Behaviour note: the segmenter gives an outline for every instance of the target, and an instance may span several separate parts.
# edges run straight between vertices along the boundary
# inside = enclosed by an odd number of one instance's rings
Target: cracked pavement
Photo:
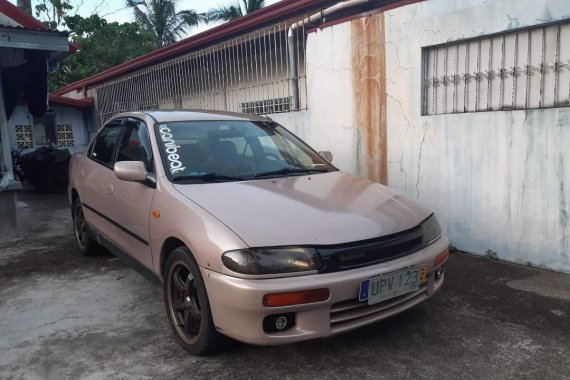
[[[436,378],[447,379],[570,378],[570,276],[457,253],[452,254],[448,262],[445,288],[435,297],[400,315],[353,332],[331,338],[278,347],[258,347],[237,343],[230,349],[215,356],[200,358],[189,356],[179,348],[171,335],[162,302],[161,291],[108,253],[87,258],[76,256],[69,220],[63,220],[64,211],[52,213],[58,220],[56,233],[0,245],[0,353],[0,377],[10,379],[52,378],[57,379],[157,378],[172,379],[181,377],[204,378],[335,378]],[[62,201],[49,203],[59,210],[66,204]]]

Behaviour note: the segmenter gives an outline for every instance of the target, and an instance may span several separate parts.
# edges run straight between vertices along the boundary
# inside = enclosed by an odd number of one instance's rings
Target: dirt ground
[[[26,201],[28,217],[43,215],[41,223],[28,223],[26,239],[0,245],[0,378],[81,378],[88,379],[157,378],[164,379],[187,378],[339,378],[399,378],[452,379],[513,378],[570,379],[570,276],[500,262],[454,252],[448,262],[445,288],[435,297],[400,315],[354,332],[328,339],[276,347],[256,347],[238,343],[231,349],[215,356],[200,358],[189,356],[176,345],[168,325],[160,290],[109,254],[85,258],[76,256],[67,206],[64,198],[54,197],[48,204],[30,196]]]

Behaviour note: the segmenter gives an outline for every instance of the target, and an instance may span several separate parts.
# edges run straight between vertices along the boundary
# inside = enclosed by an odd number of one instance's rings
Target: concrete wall
[[[307,77],[308,111],[268,115],[287,127],[318,150],[330,150],[333,154],[333,163],[341,170],[385,183],[387,178],[386,145],[386,119],[385,62],[383,46],[384,42],[384,17],[382,13],[324,28],[308,34],[307,45]]]
[[[352,85],[351,61],[352,35],[350,22],[337,25],[308,34],[307,43],[307,75],[308,111],[267,115],[282,124],[307,142],[317,150],[330,150],[334,155],[333,164],[345,172],[357,173],[357,137],[354,113],[354,97]]]
[[[81,110],[71,107],[65,107],[55,106],[50,108],[53,109],[56,115],[55,120],[56,124],[71,124],[73,128],[74,141],[75,146],[71,147],[67,147],[71,153],[79,152],[83,151],[88,143],[88,138],[83,114]],[[26,106],[18,105],[8,121],[8,128],[10,136],[10,144],[12,148],[17,148],[17,143],[15,125],[34,125],[32,115],[30,115]]]
[[[495,251],[501,259],[570,273],[569,227],[570,171],[568,164],[570,160],[570,107],[527,111],[501,111],[429,116],[421,116],[421,84],[422,47],[556,20],[570,17],[570,2],[566,0],[502,0],[431,0],[386,12],[386,35],[389,184],[433,208],[438,215],[453,245],[465,250],[482,254],[488,249]]]

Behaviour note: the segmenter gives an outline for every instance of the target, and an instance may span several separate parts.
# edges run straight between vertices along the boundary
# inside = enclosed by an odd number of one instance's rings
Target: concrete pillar
[[[22,184],[18,181],[14,181],[8,129],[2,86],[2,80],[0,74],[0,136],[2,140],[3,159],[2,160],[4,176],[1,183],[0,190],[0,242],[12,241],[18,238],[17,200],[17,191],[22,190]],[[7,183],[5,177],[9,177]]]
[[[385,41],[384,28],[384,13],[379,13],[371,16],[359,18],[351,21],[352,41],[352,82],[354,94],[355,115],[357,130],[357,174],[383,184],[387,184],[387,146],[386,89]]]
[[[17,192],[22,189],[22,184],[18,181],[13,181],[6,187],[0,189],[0,243],[16,240],[19,236],[18,224],[17,205]]]
[[[0,135],[2,146],[3,156],[2,161],[3,167],[0,167],[0,172],[6,172],[6,174],[10,180],[14,179],[12,167],[12,163],[7,119],[6,116],[4,99],[2,87],[2,78],[0,74]]]

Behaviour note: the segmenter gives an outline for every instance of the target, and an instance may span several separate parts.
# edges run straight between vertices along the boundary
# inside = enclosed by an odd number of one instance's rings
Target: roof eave
[[[92,97],[88,97],[80,99],[75,99],[66,97],[52,93],[49,93],[49,102],[50,106],[54,105],[61,106],[67,106],[85,109],[92,107],[94,103],[94,99]]]
[[[282,0],[282,1],[235,20],[221,25],[162,48],[119,65],[95,75],[73,83],[53,92],[57,94],[63,94],[91,86],[145,66],[183,53],[194,48],[213,43],[267,23],[319,8],[325,7],[338,2],[338,0]]]
[[[21,9],[6,0],[0,0],[0,13],[1,13],[7,16],[23,27],[31,30],[42,31],[56,33],[63,33],[68,34],[64,32],[54,31],[50,29],[43,23],[31,16]],[[76,44],[69,43],[68,51],[61,54],[57,54],[54,58],[56,60],[60,60],[72,53],[78,50]]]

